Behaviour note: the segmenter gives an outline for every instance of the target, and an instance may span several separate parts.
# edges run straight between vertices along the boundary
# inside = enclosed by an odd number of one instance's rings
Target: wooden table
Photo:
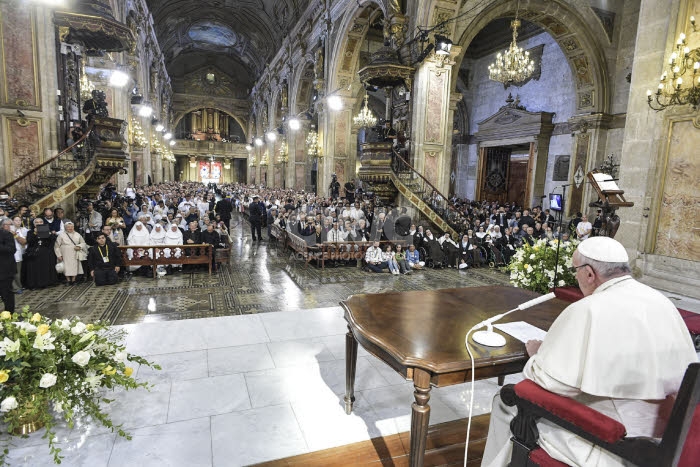
[[[471,380],[471,362],[465,346],[465,336],[469,329],[482,320],[514,308],[519,304],[539,296],[539,294],[514,287],[485,287],[354,295],[342,302],[349,331],[346,336],[346,384],[345,407],[348,414],[352,413],[358,342],[369,352],[389,365],[407,379],[413,381],[415,401],[412,405],[410,456],[410,466],[422,466],[430,413],[429,401],[431,386],[439,387],[462,383]],[[524,344],[506,334],[507,345],[500,348],[489,348],[472,342],[472,349],[475,359],[475,379],[485,379],[520,372],[528,359]],[[546,330],[569,303],[555,299],[526,310],[515,312],[503,319],[503,322],[524,321]]]

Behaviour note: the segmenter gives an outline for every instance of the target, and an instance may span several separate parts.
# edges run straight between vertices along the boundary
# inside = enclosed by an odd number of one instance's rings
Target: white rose
[[[561,287],[565,286],[565,282],[564,280],[560,280],[558,284],[559,287]]]
[[[56,384],[57,378],[57,376],[53,374],[47,373],[43,375],[42,376],[39,385],[42,388],[47,388],[51,387]]]
[[[70,321],[66,319],[62,319],[64,320],[57,320],[56,323],[60,329],[65,330],[69,330],[70,328]]]
[[[88,352],[84,351],[79,351],[73,356],[71,360],[78,365],[82,367],[86,366],[88,363],[90,359],[90,355]]]
[[[18,407],[18,404],[15,398],[15,397],[10,396],[3,400],[0,404],[0,412],[7,412],[14,409]]]
[[[71,329],[71,333],[74,335],[78,335],[85,331],[86,330],[86,326],[83,322],[79,322]]]
[[[535,254],[533,254],[535,253],[531,254],[529,258],[531,259],[535,259]]]
[[[114,356],[114,360],[119,363],[124,363],[126,360],[128,355],[127,352],[123,351],[118,351],[120,352],[116,352]]]
[[[61,413],[64,411],[63,404],[60,402],[55,402],[53,406],[54,411],[57,413]]]

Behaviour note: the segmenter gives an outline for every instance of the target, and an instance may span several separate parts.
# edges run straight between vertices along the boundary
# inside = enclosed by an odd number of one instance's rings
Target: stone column
[[[451,81],[452,67],[455,63],[453,58],[459,54],[461,47],[453,45],[449,56],[440,56],[433,53],[427,58],[416,72],[413,87],[412,144],[413,157],[415,168],[433,184],[440,192],[447,193],[449,186],[449,171],[451,152],[452,128],[452,118],[454,106],[457,100],[451,105],[450,85]]]

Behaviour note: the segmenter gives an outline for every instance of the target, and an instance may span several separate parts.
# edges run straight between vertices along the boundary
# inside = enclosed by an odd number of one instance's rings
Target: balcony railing
[[[199,141],[193,140],[177,139],[175,144],[171,149],[176,154],[209,155],[219,155],[242,158],[246,158],[248,154],[245,143],[227,143],[215,141]]]

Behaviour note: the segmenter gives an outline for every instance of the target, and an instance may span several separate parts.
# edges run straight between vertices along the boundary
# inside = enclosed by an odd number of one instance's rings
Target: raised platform
[[[406,466],[410,464],[408,455],[410,444],[408,431],[394,435],[375,438],[370,440],[339,447],[286,458],[256,465],[270,467],[295,466],[310,466],[327,467],[334,466],[379,465]],[[461,419],[429,427],[424,466],[442,466],[463,465],[464,457],[464,444],[466,436],[467,419]],[[473,417],[470,438],[468,467],[480,465],[488,432],[490,414]]]

